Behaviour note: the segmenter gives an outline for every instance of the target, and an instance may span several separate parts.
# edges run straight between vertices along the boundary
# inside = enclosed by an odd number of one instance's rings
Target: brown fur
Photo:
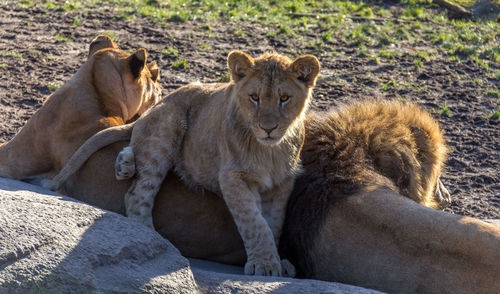
[[[286,223],[288,235],[283,236],[287,249],[298,254],[291,259],[299,263],[303,272],[311,273],[310,256],[302,254],[311,252],[312,243],[331,206],[336,200],[358,194],[374,186],[383,186],[428,207],[436,207],[447,204],[449,200],[438,199],[435,191],[447,151],[442,134],[437,123],[429,114],[413,104],[390,101],[360,101],[352,104],[339,111],[324,115],[311,116],[306,125],[306,141],[301,155],[304,169],[304,173],[297,179],[293,194],[288,204],[288,214],[300,214],[304,218],[291,218]],[[313,200],[309,195],[317,195]]]
[[[98,131],[111,126],[121,125],[134,119],[157,101],[161,91],[158,82],[159,70],[155,62],[146,66],[147,52],[143,49],[139,49],[133,54],[129,54],[121,50],[106,36],[97,36],[90,45],[88,59],[68,82],[45,100],[44,104],[33,116],[12,140],[0,146],[0,176],[18,179],[31,179],[53,174],[59,171],[74,151],[89,137]]]

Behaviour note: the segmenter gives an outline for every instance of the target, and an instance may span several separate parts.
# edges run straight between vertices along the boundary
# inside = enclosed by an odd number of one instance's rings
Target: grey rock
[[[189,260],[181,256],[179,251],[168,241],[152,230],[121,215],[94,207],[65,196],[48,191],[40,187],[21,182],[0,178],[0,293],[146,293],[353,293],[380,293],[375,291],[353,286],[330,282],[272,277],[244,276],[242,268],[194,259]]]
[[[275,294],[310,293],[354,293],[358,294],[381,293],[377,291],[344,284],[306,279],[297,279],[277,277],[247,276],[243,274],[243,268],[235,266],[227,265],[196,259],[190,259],[192,272],[199,287],[203,293],[271,293]]]
[[[192,293],[198,290],[190,269],[188,260],[181,256],[177,249],[153,230],[120,215],[102,210],[76,201],[70,198],[48,192],[42,188],[23,183],[0,178],[0,209],[0,293],[125,293],[153,292],[158,293]]]

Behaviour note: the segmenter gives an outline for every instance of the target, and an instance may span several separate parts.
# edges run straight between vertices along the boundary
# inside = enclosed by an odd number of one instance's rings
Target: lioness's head
[[[287,57],[274,53],[266,53],[255,59],[242,51],[232,51],[228,56],[228,65],[231,77],[231,82],[235,84],[232,96],[238,104],[241,113],[258,142],[264,145],[273,145],[279,143],[286,135],[288,130],[293,128],[296,122],[301,121],[308,104],[310,96],[320,70],[320,64],[317,58],[311,55],[305,55],[292,60]]]
[[[122,117],[124,122],[128,121],[137,116],[141,115],[161,98],[161,87],[159,83],[160,70],[155,61],[147,64],[147,53],[146,49],[141,48],[130,54],[118,48],[116,45],[108,36],[100,35],[93,40],[90,46],[88,57],[93,66],[92,74],[93,84],[100,97],[102,103],[109,112],[113,115],[118,115]]]

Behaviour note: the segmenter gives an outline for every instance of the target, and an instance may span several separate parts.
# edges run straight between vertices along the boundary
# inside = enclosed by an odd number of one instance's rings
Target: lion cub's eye
[[[282,95],[280,98],[280,103],[284,103],[288,101],[290,98],[290,96],[288,95]]]
[[[251,94],[250,97],[251,101],[255,103],[259,103],[260,98],[259,98],[257,94]]]

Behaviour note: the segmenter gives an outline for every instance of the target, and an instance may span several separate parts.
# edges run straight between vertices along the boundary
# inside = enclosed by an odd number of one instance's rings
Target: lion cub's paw
[[[287,259],[283,259],[281,260],[282,276],[286,277],[290,277],[292,278],[296,276],[296,270],[292,263],[288,260]]]
[[[130,179],[135,173],[135,161],[134,154],[132,148],[129,146],[123,149],[118,155],[115,164],[115,176],[117,180],[123,180]]]
[[[441,209],[448,207],[451,203],[451,196],[449,192],[445,187],[439,178],[435,189],[435,197],[440,206]]]
[[[275,260],[253,259],[255,260],[248,260],[244,268],[244,273],[247,275],[273,276],[282,276],[281,268],[282,268],[281,264],[279,261],[279,259]]]

